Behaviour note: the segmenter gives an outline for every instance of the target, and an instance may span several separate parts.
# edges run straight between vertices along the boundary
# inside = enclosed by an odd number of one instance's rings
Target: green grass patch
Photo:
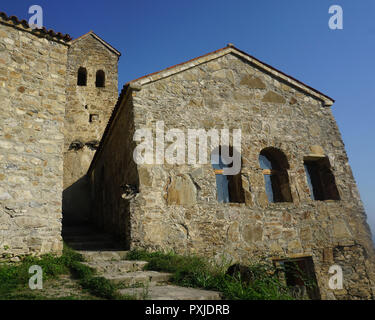
[[[68,248],[64,248],[64,254],[60,257],[56,257],[52,255],[48,254],[38,258],[29,256],[24,258],[20,263],[14,264],[16,263],[10,264],[4,263],[0,264],[0,299],[13,299],[18,297],[21,299],[25,299],[29,296],[36,296],[32,293],[28,294],[21,294],[17,295],[18,292],[28,288],[29,279],[33,275],[29,273],[29,268],[34,265],[37,265],[41,267],[43,271],[43,281],[53,279],[62,274],[69,274],[69,266],[71,262],[81,259],[75,252]]]
[[[178,285],[183,286],[218,291],[222,293],[224,299],[235,300],[292,300],[288,287],[281,281],[277,275],[275,267],[271,263],[261,262],[255,263],[248,266],[251,271],[252,277],[252,281],[244,281],[239,274],[231,276],[226,273],[229,264],[224,262],[219,264],[217,263],[213,264],[206,259],[201,257],[191,255],[187,256],[178,255],[172,252],[168,253],[156,252],[148,252],[144,250],[134,250],[129,252],[126,258],[130,260],[141,260],[149,262],[145,269],[149,270],[169,272],[173,274],[172,282]]]
[[[43,271],[43,282],[50,279],[55,279],[60,275],[66,274],[71,275],[76,279],[84,290],[97,297],[107,299],[129,299],[133,297],[122,296],[117,293],[118,287],[105,278],[96,276],[95,270],[83,264],[84,257],[64,244],[63,252],[62,256],[58,257],[48,254],[38,258],[34,257],[26,257],[19,263],[8,264],[4,263],[0,264],[0,300],[12,300],[16,299],[25,300],[42,300],[47,298],[43,296],[43,290],[30,291],[29,286],[29,280],[32,275],[28,272],[30,267],[34,265],[40,266]],[[75,296],[68,296],[58,299],[75,299]]]

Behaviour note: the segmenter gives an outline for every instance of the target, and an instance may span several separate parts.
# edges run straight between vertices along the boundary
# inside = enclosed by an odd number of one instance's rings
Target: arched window
[[[105,74],[103,70],[98,70],[96,74],[96,87],[105,87]]]
[[[225,203],[244,203],[245,199],[244,192],[242,186],[241,172],[235,175],[224,175],[224,169],[230,167],[229,165],[224,163],[223,158],[221,154],[221,148],[219,147],[212,152],[211,161],[216,177],[217,194],[217,198],[218,202]],[[231,147],[229,147],[230,156],[233,156],[233,152],[237,152]],[[218,153],[218,161],[212,156]]]
[[[266,192],[269,202],[273,203],[276,202],[292,202],[292,198],[290,188],[288,174],[289,165],[285,154],[281,151],[275,148],[270,147],[262,150],[259,156],[259,160],[260,166],[263,170]]]
[[[340,200],[340,196],[336,185],[335,178],[332,172],[328,157],[324,157],[322,158],[318,158],[306,160],[304,161],[304,165],[307,178],[308,186],[309,186],[311,199],[324,201],[325,200]]]
[[[82,67],[80,67],[78,71],[77,84],[79,86],[86,86],[87,84],[87,72],[86,68]]]

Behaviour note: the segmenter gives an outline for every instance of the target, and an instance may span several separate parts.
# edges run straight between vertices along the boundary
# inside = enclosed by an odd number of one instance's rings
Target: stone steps
[[[110,273],[104,273],[100,275],[117,284],[120,284],[124,286],[155,286],[169,283],[172,274],[154,271],[135,271],[137,272],[120,273],[116,274]]]
[[[95,269],[99,272],[102,273],[122,273],[142,271],[147,264],[147,262],[143,261],[125,261],[127,260],[117,261],[98,260],[94,262],[84,262],[83,264]]]
[[[69,233],[63,235],[64,239],[67,243],[72,242],[77,242],[96,241],[113,241],[112,237],[109,236],[105,234],[93,234],[85,235],[69,234]]]
[[[102,241],[94,240],[92,241],[71,242],[67,242],[70,247],[76,250],[85,250],[89,251],[90,250],[96,251],[99,249],[103,251],[110,250],[114,250],[118,248],[120,248],[120,246],[115,244],[111,241]]]
[[[63,228],[62,232],[63,236],[68,235],[80,235],[84,236],[85,235],[90,235],[101,234],[103,233],[99,231],[94,227],[90,225],[84,224],[80,224],[82,225],[67,226],[63,226]]]
[[[216,292],[170,285],[171,274],[162,272],[143,270],[148,263],[144,261],[130,261],[126,260],[127,251],[123,250],[109,235],[99,232],[87,225],[73,226],[64,228],[63,234],[64,240],[69,245],[83,255],[85,260],[84,264],[96,270],[97,274],[123,287],[129,287],[118,291],[122,294],[135,296],[138,299],[167,300],[216,300],[220,299],[220,294]]]
[[[99,250],[104,251],[113,250],[117,250],[121,249],[121,245],[110,235],[103,232],[88,224],[80,224],[82,225],[68,226],[63,226],[62,236],[65,242],[72,248],[76,250],[89,251],[97,251]]]
[[[219,292],[203,290],[199,289],[192,288],[182,287],[171,285],[166,285],[164,286],[156,286],[140,288],[130,288],[119,290],[120,293],[124,295],[130,295],[135,297],[140,300],[200,300],[220,300],[221,297]]]
[[[129,251],[119,250],[98,250],[94,251],[80,250],[79,252],[84,258],[87,262],[100,261],[118,261],[123,260],[125,259],[128,252]]]
[[[127,251],[79,251],[84,257],[86,261],[84,264],[96,270],[100,276],[104,277],[112,282],[129,288],[119,290],[120,294],[133,296],[139,300],[145,299],[154,300],[220,300],[221,297],[219,292],[176,286],[170,284],[171,274],[162,272],[143,270],[148,263],[144,261],[123,260],[126,259]]]

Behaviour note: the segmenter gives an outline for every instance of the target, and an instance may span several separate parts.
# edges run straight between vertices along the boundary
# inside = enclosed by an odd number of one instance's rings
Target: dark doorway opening
[[[281,260],[276,261],[275,264],[279,267],[286,284],[289,288],[292,296],[297,299],[303,299],[320,300],[320,294],[316,278],[313,261],[311,257],[304,257],[304,258]]]

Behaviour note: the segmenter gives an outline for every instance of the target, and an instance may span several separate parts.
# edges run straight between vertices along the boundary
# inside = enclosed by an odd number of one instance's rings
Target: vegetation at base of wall
[[[224,299],[235,300],[293,300],[288,287],[279,279],[275,268],[272,264],[265,262],[259,262],[247,265],[252,275],[251,282],[241,278],[240,273],[231,276],[226,273],[230,263],[224,261],[221,263],[212,263],[204,258],[196,256],[184,256],[178,255],[172,252],[168,253],[156,252],[149,252],[142,250],[133,250],[128,253],[126,259],[133,260],[141,260],[150,262],[144,267],[149,270],[169,272],[173,274],[172,282],[181,286],[191,287],[217,291],[221,292]]]
[[[38,258],[29,256],[24,258],[20,263],[4,263],[0,264],[0,299],[4,300],[23,299],[28,299],[41,300],[46,298],[43,294],[43,290],[30,291],[29,286],[29,280],[32,275],[28,272],[30,267],[34,265],[40,266],[43,271],[43,282],[48,280],[55,279],[59,276],[66,274],[71,275],[78,280],[82,288],[90,294],[100,298],[111,299],[130,299],[133,297],[122,296],[117,293],[117,287],[108,280],[102,277],[95,276],[95,271],[91,268],[81,263],[85,260],[81,255],[64,244],[63,255],[58,257],[48,254]],[[78,297],[70,296],[59,298],[62,299],[75,299]]]

